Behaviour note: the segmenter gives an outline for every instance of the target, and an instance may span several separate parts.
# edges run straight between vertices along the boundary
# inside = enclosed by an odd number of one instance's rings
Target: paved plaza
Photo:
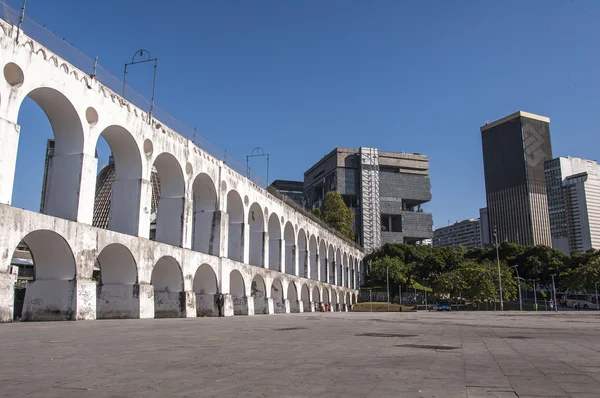
[[[31,323],[0,324],[0,397],[249,397],[312,396],[335,397],[600,397],[600,316],[595,313],[495,313],[491,312],[451,313],[420,312],[416,313],[315,313],[249,317]]]

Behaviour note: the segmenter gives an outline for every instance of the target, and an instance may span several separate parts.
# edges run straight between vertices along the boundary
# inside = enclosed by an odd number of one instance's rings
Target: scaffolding
[[[361,195],[360,203],[363,234],[363,247],[367,253],[377,249],[381,246],[381,223],[380,208],[379,185],[379,162],[378,149],[361,147],[360,149]]]

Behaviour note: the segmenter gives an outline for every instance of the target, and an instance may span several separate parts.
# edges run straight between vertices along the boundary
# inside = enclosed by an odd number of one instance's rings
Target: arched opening
[[[339,306],[338,293],[336,289],[332,289],[331,296],[331,310],[334,311],[339,311]]]
[[[309,312],[310,310],[310,304],[309,289],[307,285],[303,283],[301,290],[301,300],[302,304],[303,312]],[[316,292],[317,298],[319,294],[319,293],[317,288],[315,286]]]
[[[102,228],[136,236],[139,232],[140,198],[142,190],[142,167],[140,151],[136,142],[130,132],[120,126],[113,125],[104,129],[97,140],[96,152],[100,160],[108,158],[107,163],[101,164],[97,175],[94,202],[94,209],[92,225],[98,228]],[[159,195],[159,184],[152,184],[153,204]],[[152,208],[151,214],[155,214],[156,210]]]
[[[186,299],[183,290],[183,281],[181,269],[178,263],[173,257],[165,256],[158,260],[153,269],[151,277],[151,283],[154,288],[154,314],[155,318],[176,318],[185,316],[185,309]]]
[[[272,213],[269,219],[268,225],[269,247],[269,269],[278,271],[282,271],[281,266],[281,249],[282,245],[281,232],[281,226],[279,218],[276,213]]]
[[[347,293],[346,296],[346,305],[348,310],[351,309],[352,303],[353,305],[350,293]]]
[[[287,294],[287,298],[289,302],[290,310],[290,312],[295,313],[296,313],[300,312],[300,308],[297,291],[295,284],[291,281],[288,285]]]
[[[320,265],[320,276],[319,280],[325,282],[327,282],[327,249],[324,240],[321,240],[319,247]]]
[[[248,306],[247,299],[245,291],[245,286],[243,278],[241,273],[237,270],[232,270],[230,274],[230,293],[232,297],[234,311],[234,315],[248,315]]]
[[[292,224],[288,221],[285,226],[284,232],[285,248],[285,271],[287,274],[294,275],[296,274],[295,268],[296,264],[295,260],[296,252],[295,237],[294,230]]]
[[[135,260],[128,248],[121,244],[114,243],[107,246],[102,250],[98,256],[97,261],[99,272],[97,276],[96,319],[135,319],[140,317],[140,296],[137,284],[137,268]]]
[[[327,282],[331,284],[335,284],[335,258],[333,245],[330,245],[328,250],[327,261],[329,262],[328,273],[328,278]]]
[[[315,235],[314,234],[310,236],[309,243],[310,265],[310,273],[309,278],[316,280],[318,280],[318,261],[317,244]]]
[[[298,276],[307,278],[308,276],[307,268],[308,268],[307,243],[307,239],[305,231],[301,228],[298,233]]]
[[[193,282],[193,288],[196,298],[196,313],[198,317],[207,316],[218,316],[218,309],[215,304],[215,295],[218,291],[218,283],[216,275],[212,267],[207,264],[202,264],[196,271]]]
[[[344,253],[343,256],[342,281],[340,285],[346,287],[348,286],[348,257],[347,253]]]
[[[161,153],[155,160],[153,166],[157,173],[160,184],[160,196],[157,206],[155,240],[164,243],[176,246],[182,246],[182,226],[184,203],[184,176],[180,165],[176,158],[171,154],[167,153]]]
[[[358,280],[358,261],[355,257],[352,270],[352,279],[353,283],[352,287],[353,289],[357,289],[359,287]]]
[[[325,308],[326,303],[327,305],[327,307],[330,312],[331,310],[331,303],[329,295],[329,289],[325,288],[323,290],[323,295],[322,302]]]
[[[286,307],[284,299],[282,283],[278,278],[275,278],[271,285],[271,297],[273,301],[274,313],[286,313]]]
[[[342,271],[343,267],[342,262],[342,254],[340,249],[338,249],[336,255],[336,280],[335,284],[341,286],[342,284]]]
[[[8,175],[5,181],[12,184],[12,198],[11,202],[13,206],[74,221],[78,220],[81,177],[84,169],[96,170],[96,158],[83,155],[84,135],[81,119],[71,101],[63,94],[53,88],[41,87],[30,91],[21,104],[18,117],[18,123],[21,127],[19,132],[6,131],[5,134],[15,134],[6,142],[15,142],[17,154],[16,167],[12,175]],[[11,159],[3,159],[8,163],[2,173],[11,173],[12,168]],[[10,186],[6,186],[1,189],[11,193]]]
[[[264,243],[265,239],[264,218],[261,207],[257,203],[253,203],[249,210],[248,221],[250,234],[249,239],[249,265],[264,266]]]
[[[268,314],[268,302],[266,294],[266,289],[264,280],[261,275],[257,275],[252,279],[251,291],[251,295],[253,299],[254,303],[254,314]]]
[[[312,292],[312,302],[314,303],[314,307],[315,311],[320,311],[321,306],[326,301],[322,301],[320,292],[317,286],[314,286]],[[310,302],[309,304],[309,309],[310,307]]]
[[[242,201],[240,195],[234,190],[230,190],[227,195],[227,210],[229,222],[228,238],[228,258],[235,261],[244,262],[244,213]]]
[[[75,282],[76,266],[72,251],[68,243],[56,232],[48,230],[39,230],[30,233],[23,238],[14,252],[11,264],[19,266],[18,276],[15,288],[13,318],[25,321],[40,321],[73,320],[77,317],[76,303],[83,308],[92,303],[79,302],[80,298],[76,294],[79,289]]]
[[[215,218],[217,207],[217,195],[215,185],[212,179],[206,174],[200,173],[194,180],[192,187],[194,200],[193,205],[193,220],[192,243],[192,249],[199,252],[210,254],[216,254],[219,243],[219,235],[213,226],[219,225],[215,222]]]

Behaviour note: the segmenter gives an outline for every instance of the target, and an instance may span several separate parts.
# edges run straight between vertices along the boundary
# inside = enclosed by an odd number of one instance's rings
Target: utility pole
[[[536,282],[537,281],[533,280],[534,299],[535,306],[535,310],[538,311],[537,294],[536,286]]]
[[[370,306],[370,312],[372,312],[372,302],[371,289],[369,289]]]
[[[517,274],[518,287],[519,297],[519,301],[520,311],[522,311],[522,304],[521,285],[521,279],[519,275],[517,267],[519,266],[517,265],[515,265],[511,267],[514,268]]]
[[[389,293],[389,266],[386,266],[386,274],[387,292],[387,312],[389,312],[389,304],[390,300]]]
[[[494,236],[496,245],[497,265],[498,267],[499,285],[500,310],[503,311],[503,298],[502,287],[501,272],[499,256],[499,247],[497,235],[497,230],[495,225],[494,227]]]
[[[554,278],[555,274],[550,275],[552,276],[553,294],[553,301],[554,311],[557,312],[558,312],[557,306],[556,293],[555,282]]]

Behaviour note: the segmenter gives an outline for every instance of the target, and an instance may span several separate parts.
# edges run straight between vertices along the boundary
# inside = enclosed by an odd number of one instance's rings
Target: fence
[[[120,95],[123,93],[124,85],[122,81],[91,58],[63,38],[59,37],[44,26],[25,16],[21,25],[22,31],[28,36],[87,74],[94,77],[104,85]],[[199,136],[195,129],[177,119],[164,109],[155,105],[152,112],[153,117],[179,134],[191,140],[201,149],[224,162],[231,168],[244,176],[247,176],[246,165],[229,155],[227,151]],[[144,111],[149,112],[151,108],[151,102],[128,85],[125,88],[125,99]],[[16,27],[19,23],[21,12],[10,7],[5,2],[0,0],[0,18]],[[248,178],[258,185],[266,188],[268,182],[250,169]]]

